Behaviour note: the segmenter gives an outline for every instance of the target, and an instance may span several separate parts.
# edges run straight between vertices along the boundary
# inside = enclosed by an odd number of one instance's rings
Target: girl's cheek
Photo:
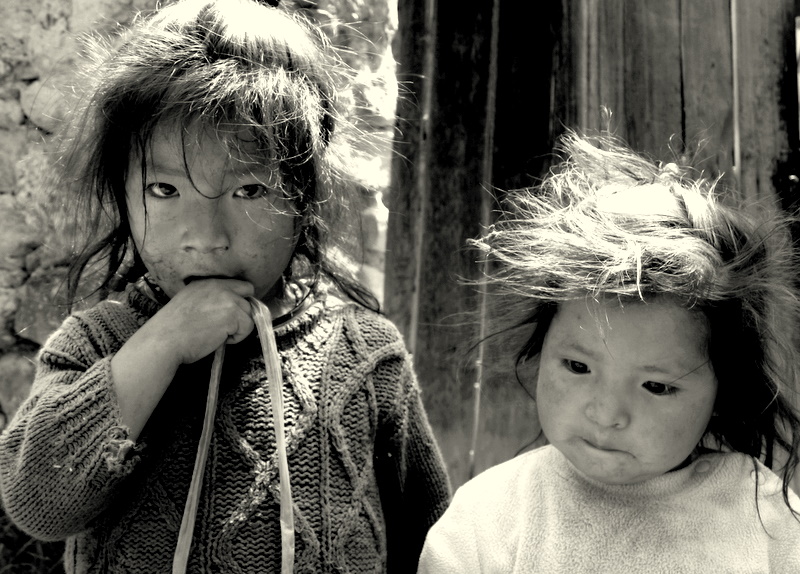
[[[546,408],[553,409],[564,410],[568,408],[576,401],[576,397],[568,393],[565,386],[562,381],[556,381],[550,380],[544,388],[543,396],[541,400]]]
[[[545,362],[541,366],[537,380],[535,395],[538,403],[546,408],[550,408],[557,407],[563,404],[569,397],[567,386],[554,371],[550,362]]]

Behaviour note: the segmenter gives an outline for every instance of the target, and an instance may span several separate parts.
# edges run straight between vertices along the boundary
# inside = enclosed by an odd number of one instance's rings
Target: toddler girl
[[[0,486],[6,513],[25,531],[44,540],[66,540],[66,572],[167,572],[173,560],[202,427],[212,352],[228,344],[188,562],[189,572],[279,572],[281,565],[280,481],[268,381],[248,298],[264,302],[271,312],[283,381],[283,416],[294,519],[295,572],[414,572],[427,528],[441,515],[449,499],[447,475],[424,412],[410,357],[395,326],[378,313],[374,299],[348,275],[336,248],[345,242],[346,193],[358,189],[343,179],[347,125],[336,104],[344,68],[320,32],[286,7],[249,0],[187,0],[140,21],[113,44],[96,46],[96,60],[85,80],[90,93],[62,165],[75,202],[86,203],[91,240],[76,262],[71,294],[103,263],[100,292],[125,276],[131,280],[122,298],[104,301],[67,319],[41,350],[31,395],[0,437]]]
[[[724,204],[711,183],[693,178],[673,164],[656,166],[608,137],[590,139],[568,134],[563,141],[564,162],[537,188],[510,193],[502,217],[478,244],[498,266],[493,282],[503,295],[497,300],[508,312],[507,334],[523,332],[525,342],[516,357],[517,375],[534,383],[539,422],[549,444],[485,471],[458,490],[449,509],[428,534],[418,571],[428,573],[663,573],[800,572],[800,502],[789,486],[797,463],[800,422],[790,402],[800,386],[798,349],[795,341],[798,300],[793,284],[797,271],[784,217],[754,214]]]

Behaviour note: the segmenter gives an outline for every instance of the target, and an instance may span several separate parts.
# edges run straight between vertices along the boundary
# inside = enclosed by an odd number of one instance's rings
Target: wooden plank
[[[588,32],[588,89],[585,110],[586,120],[581,125],[589,129],[609,129],[621,138],[627,138],[627,123],[624,119],[626,111],[624,84],[625,86],[624,5],[624,0],[589,0],[587,14],[589,19]],[[608,113],[611,114],[609,123]]]
[[[740,162],[738,166],[740,187],[745,197],[772,197],[778,199],[780,195],[775,183],[796,174],[796,167],[789,164],[789,158],[797,151],[797,105],[796,64],[794,52],[794,0],[772,0],[757,2],[734,0],[736,29],[735,37],[737,58],[735,69],[738,77],[739,99],[738,119],[739,129]]]
[[[399,75],[411,90],[397,102],[402,138],[396,139],[391,187],[387,202],[390,212],[386,258],[385,311],[403,332],[411,349],[429,417],[446,458],[454,487],[468,479],[476,368],[468,347],[477,339],[479,302],[475,290],[459,284],[462,279],[476,279],[479,272],[476,254],[466,249],[466,239],[478,236],[486,190],[531,184],[549,160],[550,77],[556,20],[560,18],[561,1],[541,3],[501,3],[496,117],[493,144],[487,138],[489,75],[493,0],[484,0],[467,12],[457,0],[410,0],[399,4]],[[503,381],[489,382],[480,414],[476,467],[479,471],[513,456],[535,426],[533,403],[508,376]]]
[[[683,138],[683,127],[681,97],[680,12],[680,0],[650,0],[643,2],[625,2],[623,35],[625,58],[624,101],[626,105],[624,116],[628,127],[627,138],[633,148],[662,160],[671,159],[669,142],[673,135]],[[681,141],[676,141],[677,152],[682,151]]]
[[[497,99],[492,184],[499,189],[511,189],[533,185],[551,163],[552,138],[552,123],[559,120],[550,113],[553,95],[550,82],[554,65],[553,51],[559,37],[562,15],[562,2],[555,0],[544,0],[536,2],[507,2],[500,0],[500,35],[498,45],[498,62]]]
[[[581,69],[585,67],[581,60],[586,58],[586,53],[582,48],[582,43],[585,15],[583,4],[585,0],[561,2],[561,12],[556,31],[556,42],[553,52],[553,68],[550,80],[553,92],[550,110],[552,118],[550,129],[553,140],[563,131],[564,127],[581,128],[579,109],[586,103],[580,99]]]
[[[794,0],[771,0],[758,3],[734,0],[735,34],[738,56],[734,64],[738,75],[739,97],[738,117],[740,129],[740,162],[738,168],[741,191],[746,198],[772,199],[780,205],[797,208],[800,203],[800,190],[798,186],[798,132],[797,65],[795,49],[795,23]],[[800,409],[800,389],[789,389],[788,398]],[[800,469],[797,469],[792,487],[800,493]]]
[[[681,60],[683,83],[684,128],[686,149],[696,167],[704,170],[712,178],[723,172],[728,175],[731,183],[735,183],[733,176],[734,150],[733,141],[733,80],[730,0],[705,0],[701,2],[683,0],[681,4],[680,29]],[[698,146],[702,147],[694,154]]]
[[[544,78],[550,78],[553,70],[553,50],[560,33],[560,27],[567,25],[563,20],[561,1],[535,2],[500,2],[499,23],[497,101],[492,181],[495,195],[502,196],[502,190],[532,185],[551,164],[551,86]],[[514,381],[514,356],[518,349],[511,346],[485,343],[482,358],[480,408],[474,466],[470,470],[476,473],[511,458],[539,434],[535,401]],[[486,312],[487,332],[492,332],[492,309],[490,305]],[[470,477],[455,469],[454,482]],[[477,351],[466,358],[471,366],[473,360],[481,358]],[[467,384],[475,382],[473,378],[464,380]],[[476,373],[477,368],[463,373]]]
[[[431,73],[424,68],[430,65],[427,60],[435,49],[433,32],[426,20],[426,0],[409,0],[398,4],[398,29],[394,51],[398,62],[397,75],[400,95],[396,110],[397,123],[391,171],[391,190],[386,201],[389,213],[385,259],[384,292],[384,308],[404,335],[410,351],[414,353],[416,330],[411,326],[418,309],[417,303],[418,251],[424,240],[424,207],[430,184],[426,174],[426,163],[430,154],[427,135],[429,121],[423,114],[430,85],[425,79]]]
[[[680,0],[669,0],[665,2],[627,2],[623,0],[574,0],[564,3],[564,26],[553,79],[555,90],[554,110],[558,121],[569,127],[590,130],[610,129],[637,149],[664,159],[670,158],[668,143],[673,135],[679,136],[678,152],[682,151],[683,124],[681,101]],[[609,122],[604,109],[612,114]],[[559,133],[559,125],[553,127]]]
[[[427,77],[424,83],[415,81],[417,103],[405,102],[400,112],[417,134],[397,143],[389,202],[390,214],[385,287],[386,314],[401,328],[412,350],[428,413],[455,484],[465,481],[472,422],[472,379],[470,367],[464,365],[464,343],[473,339],[478,324],[464,318],[478,307],[470,291],[459,285],[459,279],[475,277],[479,269],[465,248],[467,239],[479,235],[482,193],[486,183],[483,176],[489,51],[493,0],[481,0],[474,10],[466,11],[457,0],[414,0],[400,5],[400,35],[411,43],[400,55],[400,70]],[[420,29],[426,30],[429,43],[416,44]]]

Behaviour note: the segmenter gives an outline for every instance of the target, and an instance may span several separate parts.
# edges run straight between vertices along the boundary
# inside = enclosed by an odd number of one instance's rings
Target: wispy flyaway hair
[[[674,164],[660,166],[636,154],[610,138],[590,140],[569,133],[561,142],[559,150],[566,158],[537,188],[508,193],[502,218],[477,245],[501,266],[494,282],[500,287],[541,301],[561,301],[603,294],[643,297],[647,294],[668,294],[683,299],[687,305],[738,298],[760,307],[766,298],[783,299],[790,275],[794,270],[787,226],[778,214],[762,207],[761,214],[722,201],[714,182],[689,177],[691,172]]]
[[[617,296],[622,303],[664,296],[704,315],[709,327],[708,354],[719,384],[715,413],[706,435],[717,444],[760,458],[772,467],[775,459],[788,460],[786,487],[798,462],[800,422],[792,403],[800,389],[800,353],[796,339],[800,305],[795,284],[799,268],[789,228],[795,219],[766,203],[745,205],[716,183],[699,177],[692,170],[673,164],[659,165],[637,154],[611,136],[582,137],[572,132],[565,134],[557,150],[563,159],[537,187],[507,193],[498,221],[474,244],[488,258],[494,271],[485,281],[505,307],[503,316],[513,318],[505,327],[508,331],[527,326],[529,334],[516,362],[537,357],[550,322],[562,301]]]

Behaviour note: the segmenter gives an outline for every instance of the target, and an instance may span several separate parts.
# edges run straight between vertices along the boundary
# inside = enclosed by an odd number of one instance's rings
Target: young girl
[[[347,187],[336,162],[347,133],[335,106],[341,66],[319,32],[285,7],[248,0],[190,0],[173,5],[140,22],[102,53],[87,78],[91,94],[63,164],[69,174],[79,173],[76,201],[86,202],[93,239],[75,265],[78,278],[99,259],[107,261],[100,288],[106,290],[125,273],[133,279],[121,300],[107,300],[68,318],[41,350],[32,394],[0,437],[0,483],[5,510],[22,529],[41,540],[66,540],[66,572],[167,572],[172,564],[202,427],[212,352],[228,343],[188,564],[189,572],[279,572],[281,563],[280,488],[268,380],[248,298],[255,297],[271,310],[283,378],[284,422],[294,517],[296,572],[414,572],[426,533],[450,500],[446,472],[422,406],[410,358],[395,327],[375,311],[373,301],[337,264],[347,232],[342,227]]]
[[[790,404],[800,387],[798,348],[795,339],[799,303],[793,285],[796,273],[786,227],[778,217],[748,215],[743,209],[724,205],[710,182],[692,179],[674,164],[657,167],[606,136],[590,140],[570,134],[562,142],[567,158],[538,188],[511,193],[504,214],[478,244],[499,267],[493,282],[505,296],[498,299],[512,318],[505,333],[526,333],[515,363],[518,376],[534,382],[539,421],[549,444],[489,469],[459,489],[449,509],[427,535],[419,572],[662,573],[800,572],[800,500],[788,487],[798,460],[800,421]]]

